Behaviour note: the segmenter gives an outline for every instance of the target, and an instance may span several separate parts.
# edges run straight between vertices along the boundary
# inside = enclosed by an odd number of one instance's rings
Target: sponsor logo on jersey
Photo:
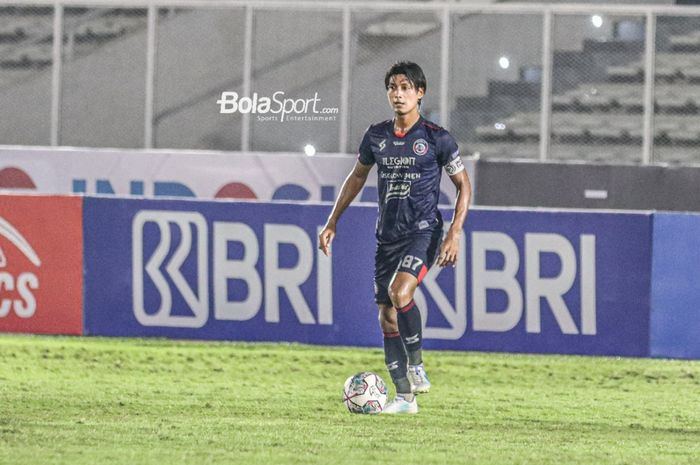
[[[408,157],[404,156],[402,157],[392,156],[382,158],[382,164],[392,169],[411,166],[415,166],[416,161],[414,157]]]
[[[401,146],[405,145],[405,141],[393,141],[393,145],[396,146]]]
[[[387,190],[385,200],[388,201],[392,199],[402,199],[407,198],[410,194],[411,186],[411,182],[389,182],[387,185]]]
[[[379,151],[383,151],[385,149],[386,145],[386,139],[384,139],[380,141],[378,145],[379,145]]]
[[[421,138],[414,141],[413,146],[413,151],[417,156],[421,156],[426,154],[427,153],[429,148],[428,143],[423,139]]]
[[[405,172],[397,172],[394,171],[390,172],[384,172],[380,173],[380,179],[397,180],[417,180],[421,178],[421,173]]]

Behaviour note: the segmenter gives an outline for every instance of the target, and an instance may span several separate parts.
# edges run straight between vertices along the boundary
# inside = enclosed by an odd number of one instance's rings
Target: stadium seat
[[[628,131],[641,128],[643,124],[641,116],[637,115],[633,118],[628,118],[627,115],[620,115],[620,117],[609,118],[606,123],[616,128],[618,128],[624,131]]]
[[[4,17],[0,16],[0,36],[5,40],[20,39],[24,37],[26,33],[22,25],[17,23],[12,17]]]
[[[595,94],[591,93],[585,94],[579,99],[579,103],[585,108],[591,111],[601,110],[602,111],[607,111],[614,105],[618,103],[609,95],[596,92]]]
[[[516,138],[528,140],[535,140],[539,138],[540,131],[539,126],[531,125],[525,126],[518,126],[513,129],[513,133]]]
[[[700,81],[700,66],[696,65],[693,65],[688,67],[683,68],[681,72],[686,80],[691,83],[696,83]]]
[[[552,104],[554,108],[565,108],[572,107],[576,102],[576,98],[574,94],[569,92],[559,95],[552,95]]]
[[[620,105],[628,112],[642,112],[643,108],[643,99],[641,94],[634,93],[623,97],[619,97],[617,100]]]
[[[666,133],[672,144],[689,145],[697,145],[700,141],[700,135],[698,130],[696,129],[681,128],[679,129],[671,130]]]
[[[696,51],[700,50],[700,31],[694,31],[685,34],[677,35],[671,35],[668,40],[671,50],[681,52],[685,52]]]
[[[675,130],[679,129],[683,125],[675,118],[657,117],[654,122],[654,127],[657,132],[664,133]]]
[[[608,77],[611,82],[631,82],[640,81],[643,77],[643,70],[640,66],[634,65],[626,65],[622,66],[611,66],[607,68],[607,73]]]
[[[678,78],[682,77],[680,70],[675,66],[669,66],[664,65],[655,67],[655,75],[657,80],[668,82],[672,82]]]
[[[114,38],[124,34],[128,31],[146,24],[140,17],[105,16],[78,25],[75,30],[77,36],[96,40]]]
[[[622,129],[604,124],[604,125],[597,127],[592,127],[588,129],[589,133],[592,137],[601,141],[618,140],[623,138],[624,134]]]
[[[482,126],[479,126],[474,129],[479,140],[486,141],[501,139],[508,137],[509,132],[504,129],[498,129],[493,126],[495,125],[486,125]]]
[[[367,27],[361,34],[374,37],[413,37],[422,35],[432,30],[440,27],[440,23],[429,21],[418,21],[408,18],[405,20],[392,19],[372,24]]]
[[[25,68],[42,67],[51,64],[52,60],[52,48],[51,44],[32,44],[13,48],[9,53],[3,55],[0,59],[0,68]]]
[[[667,92],[656,96],[656,102],[659,108],[669,112],[679,111],[690,108],[690,103],[688,97],[667,91]]]

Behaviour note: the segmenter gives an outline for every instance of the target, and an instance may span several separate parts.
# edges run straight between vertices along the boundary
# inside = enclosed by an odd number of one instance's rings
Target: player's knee
[[[389,295],[394,307],[398,308],[403,307],[409,304],[413,297],[413,290],[408,286],[403,285],[400,283],[394,282],[390,287],[389,291]]]

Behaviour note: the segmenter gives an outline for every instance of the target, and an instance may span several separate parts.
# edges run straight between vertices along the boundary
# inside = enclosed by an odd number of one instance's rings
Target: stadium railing
[[[298,151],[307,143],[324,152],[352,152],[368,123],[387,116],[382,76],[391,63],[402,58],[420,62],[429,78],[423,113],[454,132],[465,152],[491,158],[529,158],[537,160],[587,160],[649,164],[658,162],[693,163],[700,161],[700,59],[700,7],[588,4],[484,4],[425,2],[300,2],[237,0],[194,1],[172,0],[76,1],[16,0],[0,9],[0,144],[23,145],[263,151]],[[316,97],[329,113],[314,121],[269,121],[257,114],[221,114],[216,102],[226,90],[242,96],[272,96],[276,91],[296,100]]]

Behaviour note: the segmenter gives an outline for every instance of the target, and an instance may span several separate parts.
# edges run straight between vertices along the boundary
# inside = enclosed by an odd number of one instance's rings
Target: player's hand
[[[330,246],[333,239],[335,235],[335,225],[327,224],[324,228],[319,235],[319,244],[318,248],[323,251],[326,256],[330,256]]]
[[[459,235],[448,232],[447,236],[440,247],[440,251],[437,264],[442,267],[451,266],[455,266],[459,249]]]

